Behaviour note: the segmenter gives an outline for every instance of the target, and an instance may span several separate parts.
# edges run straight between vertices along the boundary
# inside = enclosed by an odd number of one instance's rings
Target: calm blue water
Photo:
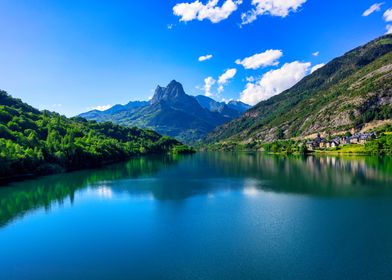
[[[392,279],[392,158],[287,158],[257,154],[201,153],[191,156],[138,158],[126,163],[99,169],[53,176],[8,185],[0,188],[0,279],[70,280],[75,279]]]

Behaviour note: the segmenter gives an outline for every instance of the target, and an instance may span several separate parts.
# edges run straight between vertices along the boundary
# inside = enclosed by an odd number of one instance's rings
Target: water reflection
[[[366,157],[292,157],[270,156],[253,153],[202,153],[191,156],[165,156],[145,158],[136,158],[124,164],[113,165],[99,170],[90,170],[41,178],[36,180],[17,183],[0,188],[0,227],[34,209],[41,208],[49,209],[54,203],[63,204],[67,199],[73,204],[78,191],[85,189],[103,199],[112,199],[115,195],[124,194],[128,196],[139,196],[151,198],[157,200],[182,200],[195,195],[204,195],[212,199],[217,191],[223,191],[238,190],[248,197],[259,195],[261,190],[268,191],[311,195],[338,196],[391,195],[392,186],[392,158]]]
[[[15,183],[0,187],[0,226],[4,225],[16,218],[22,216],[26,213],[34,209],[43,208],[48,211],[54,203],[61,205],[68,199],[73,205],[76,192],[87,188],[92,189],[98,196],[109,198],[113,196],[112,182],[126,178],[138,178],[153,175],[161,169],[166,168],[181,160],[181,156],[162,156],[146,158],[144,157],[132,159],[128,162],[109,166],[100,169],[79,171],[65,174],[43,177],[38,179]]]

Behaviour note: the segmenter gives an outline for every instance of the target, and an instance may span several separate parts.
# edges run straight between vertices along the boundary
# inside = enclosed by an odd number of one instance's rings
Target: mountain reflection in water
[[[35,209],[44,208],[48,211],[55,204],[62,204],[66,201],[74,203],[77,192],[86,191],[106,199],[110,199],[117,195],[125,195],[160,200],[181,200],[197,195],[203,195],[210,196],[219,191],[242,191],[248,195],[256,194],[260,191],[322,196],[367,196],[390,195],[392,188],[392,158],[386,157],[293,157],[273,156],[256,153],[201,153],[191,156],[159,156],[135,158],[126,163],[108,166],[102,169],[88,170],[40,178],[32,180],[10,184],[0,188],[0,226],[4,226],[11,221]]]

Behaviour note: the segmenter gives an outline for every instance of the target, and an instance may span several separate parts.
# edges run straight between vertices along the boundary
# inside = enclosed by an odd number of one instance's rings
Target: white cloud
[[[225,84],[236,75],[237,71],[235,68],[231,68],[233,69],[229,69],[224,72],[220,77],[219,75],[218,83],[221,84]]]
[[[198,61],[201,62],[209,60],[213,58],[213,55],[209,54],[206,55],[202,56],[201,55],[198,59]]]
[[[253,82],[257,79],[255,77],[251,76],[247,77],[246,76],[246,81],[249,82]]]
[[[218,88],[218,92],[221,93],[224,91],[224,85],[228,83],[227,82],[235,76],[237,72],[237,69],[234,68],[226,70],[220,77],[219,75],[218,82],[219,86]]]
[[[392,20],[392,8],[389,9],[385,11],[383,17],[386,22],[391,22]]]
[[[385,33],[388,34],[392,34],[392,25],[388,24],[386,27],[387,32]]]
[[[211,89],[212,87],[216,82],[216,80],[211,77],[208,77],[204,79],[204,85],[203,90],[204,88],[205,96],[206,96],[210,97],[214,95],[211,93]]]
[[[320,63],[322,64],[318,64],[312,67],[310,73],[312,73],[316,71],[326,65],[324,64],[326,63]]]
[[[318,51],[315,52],[311,54],[315,57],[319,56],[320,52]]]
[[[386,10],[383,15],[384,20],[387,22],[391,22],[392,20],[392,8],[391,8],[387,10]],[[387,26],[386,24],[386,34],[392,34],[392,25],[388,24]]]
[[[210,0],[205,4],[204,4],[198,0],[190,3],[181,3],[177,4],[173,7],[173,11],[174,15],[179,16],[181,21],[186,22],[194,20],[202,21],[206,19],[210,20],[213,23],[217,23],[228,18],[234,11],[236,11],[239,5],[242,4],[242,0],[227,0],[221,5],[223,6],[218,6],[219,0]]]
[[[236,64],[241,65],[246,69],[252,69],[254,70],[260,68],[260,67],[275,66],[279,64],[279,58],[281,58],[283,54],[281,50],[275,50],[271,49],[261,53],[259,53],[249,57],[242,59],[244,60],[237,59],[235,62]]]
[[[167,27],[169,30],[173,29],[175,26],[175,24],[168,24]]]
[[[362,16],[366,17],[370,15],[375,12],[380,11],[381,7],[384,3],[376,3],[374,4],[366,10],[363,12]]]
[[[209,97],[212,97],[219,98],[221,93],[224,91],[224,86],[236,75],[237,71],[238,70],[234,68],[226,70],[222,75],[219,76],[217,80],[216,80],[212,77],[208,77],[204,79],[204,85],[202,89],[204,90],[204,94]],[[216,83],[217,85],[217,93],[212,93],[212,88]]]
[[[266,73],[257,81],[253,83],[247,83],[246,87],[241,94],[240,99],[243,102],[249,104],[254,105],[263,100],[266,100],[273,96],[278,94],[292,87],[293,86],[309,73],[309,69],[312,63],[303,63],[296,61],[293,62],[284,64],[281,68],[276,70],[272,70]]]
[[[224,86],[223,85],[219,85],[218,88],[218,93],[221,94],[224,90]]]
[[[113,106],[111,105],[107,104],[109,105],[100,105],[92,108],[90,109],[95,110],[104,111],[109,109]]]
[[[289,15],[290,12],[296,12],[303,4],[307,2],[307,0],[252,0],[252,4],[255,8],[241,15],[242,25],[248,24],[256,20],[258,16],[263,15],[267,15],[283,17],[283,18]]]

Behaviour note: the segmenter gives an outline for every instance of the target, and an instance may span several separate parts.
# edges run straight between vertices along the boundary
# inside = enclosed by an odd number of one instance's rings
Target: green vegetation
[[[247,143],[247,144],[240,143],[233,141],[219,142],[201,146],[200,148],[201,150],[218,151],[262,151],[271,154],[303,154],[307,153],[305,146],[298,142],[291,140],[280,140],[269,143],[255,142],[257,141]]]
[[[364,145],[352,144],[351,145],[347,145],[336,147],[338,148],[333,148],[322,150],[318,150],[315,152],[321,154],[338,155],[344,154],[347,155],[364,155],[369,154],[371,153],[367,152]]]
[[[195,150],[186,145],[175,145],[174,147],[173,145],[172,152],[174,154],[191,154],[195,152]]]
[[[392,85],[392,35],[386,35],[363,46],[353,50],[340,57],[333,60],[325,66],[306,77],[290,89],[265,101],[261,102],[247,112],[244,116],[218,128],[205,139],[205,143],[228,142],[246,143],[255,141],[264,142],[275,140],[290,139],[296,137],[302,137],[319,132],[331,133],[357,128],[362,128],[365,124],[375,120],[381,120],[392,119],[391,89]]]
[[[155,153],[188,153],[194,150],[169,137],[163,137],[154,131],[123,127],[109,122],[104,123],[90,122],[82,118],[67,118],[56,113],[46,111],[42,112],[10,96],[5,91],[0,91],[0,179],[18,176],[48,174],[84,168],[95,167],[110,163],[126,160],[132,156]]]
[[[259,144],[255,142],[249,143],[250,144],[245,144],[234,141],[226,141],[224,142],[219,142],[213,143],[206,145],[201,145],[197,147],[199,150],[218,151],[239,151],[237,152],[244,151],[257,151],[261,148]]]
[[[379,138],[374,141],[372,141],[368,143],[366,143],[365,148],[366,152],[372,154],[392,155],[392,134],[388,133],[384,134]]]
[[[264,151],[269,153],[284,154],[306,154],[307,152],[305,145],[299,143],[292,140],[287,140],[285,141],[277,141],[270,143],[265,144],[263,145]]]

